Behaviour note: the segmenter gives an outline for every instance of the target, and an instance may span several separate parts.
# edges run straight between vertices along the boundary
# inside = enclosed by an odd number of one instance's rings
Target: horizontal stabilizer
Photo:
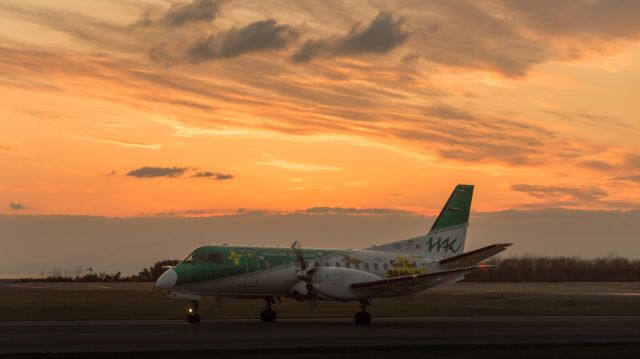
[[[444,268],[457,268],[475,265],[483,260],[491,257],[503,251],[508,247],[512,245],[512,243],[502,243],[498,244],[495,244],[448,258],[439,261],[439,264]]]

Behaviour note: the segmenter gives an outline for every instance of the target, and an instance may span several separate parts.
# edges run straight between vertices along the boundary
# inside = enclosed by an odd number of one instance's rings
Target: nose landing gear
[[[198,306],[198,301],[193,300],[195,301],[192,301],[192,306],[188,308],[187,322],[192,323],[199,323],[200,319],[200,317],[198,313],[197,314]]]
[[[371,314],[366,311],[366,307],[370,304],[368,299],[364,299],[360,301],[361,305],[361,311],[356,313],[354,317],[355,323],[357,325],[370,325],[372,318]]]
[[[267,305],[267,309],[263,310],[260,315],[262,322],[275,322],[276,318],[276,312],[271,309],[271,305],[274,301],[274,297],[267,297],[269,298],[265,298]]]

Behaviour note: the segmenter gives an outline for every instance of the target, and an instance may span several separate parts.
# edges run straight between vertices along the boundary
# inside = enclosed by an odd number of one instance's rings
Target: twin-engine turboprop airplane
[[[359,250],[302,248],[296,242],[290,247],[268,247],[209,245],[196,248],[188,257],[164,273],[156,282],[156,288],[169,290],[172,298],[191,300],[193,304],[189,309],[187,319],[191,323],[199,323],[198,303],[206,295],[242,298],[265,298],[267,308],[261,312],[261,320],[265,322],[276,321],[276,313],[271,307],[275,298],[289,297],[301,300],[320,300],[359,301],[362,309],[354,315],[356,324],[369,325],[372,317],[366,310],[372,298],[401,296],[460,281],[469,273],[485,267],[480,262],[505,250],[511,243],[496,244],[468,252],[463,253],[473,191],[473,185],[457,185],[427,235]]]

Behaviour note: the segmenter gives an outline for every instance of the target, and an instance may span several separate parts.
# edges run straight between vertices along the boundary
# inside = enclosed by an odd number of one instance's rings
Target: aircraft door
[[[248,250],[242,250],[243,254],[245,258],[247,273],[248,274],[245,278],[244,286],[249,287],[257,285],[259,274],[258,276],[258,272],[260,268],[260,264],[258,256],[254,251]]]

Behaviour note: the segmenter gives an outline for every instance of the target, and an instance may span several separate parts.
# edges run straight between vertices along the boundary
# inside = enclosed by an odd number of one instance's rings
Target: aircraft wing
[[[438,262],[442,267],[448,269],[466,267],[475,265],[481,261],[497,254],[503,251],[508,247],[512,245],[512,243],[498,243],[475,250],[441,260]]]
[[[415,292],[457,279],[473,271],[491,266],[481,265],[476,266],[452,269],[429,273],[409,275],[364,282],[352,283],[350,287],[354,289],[366,288],[375,290],[380,295],[389,294],[408,293]]]

